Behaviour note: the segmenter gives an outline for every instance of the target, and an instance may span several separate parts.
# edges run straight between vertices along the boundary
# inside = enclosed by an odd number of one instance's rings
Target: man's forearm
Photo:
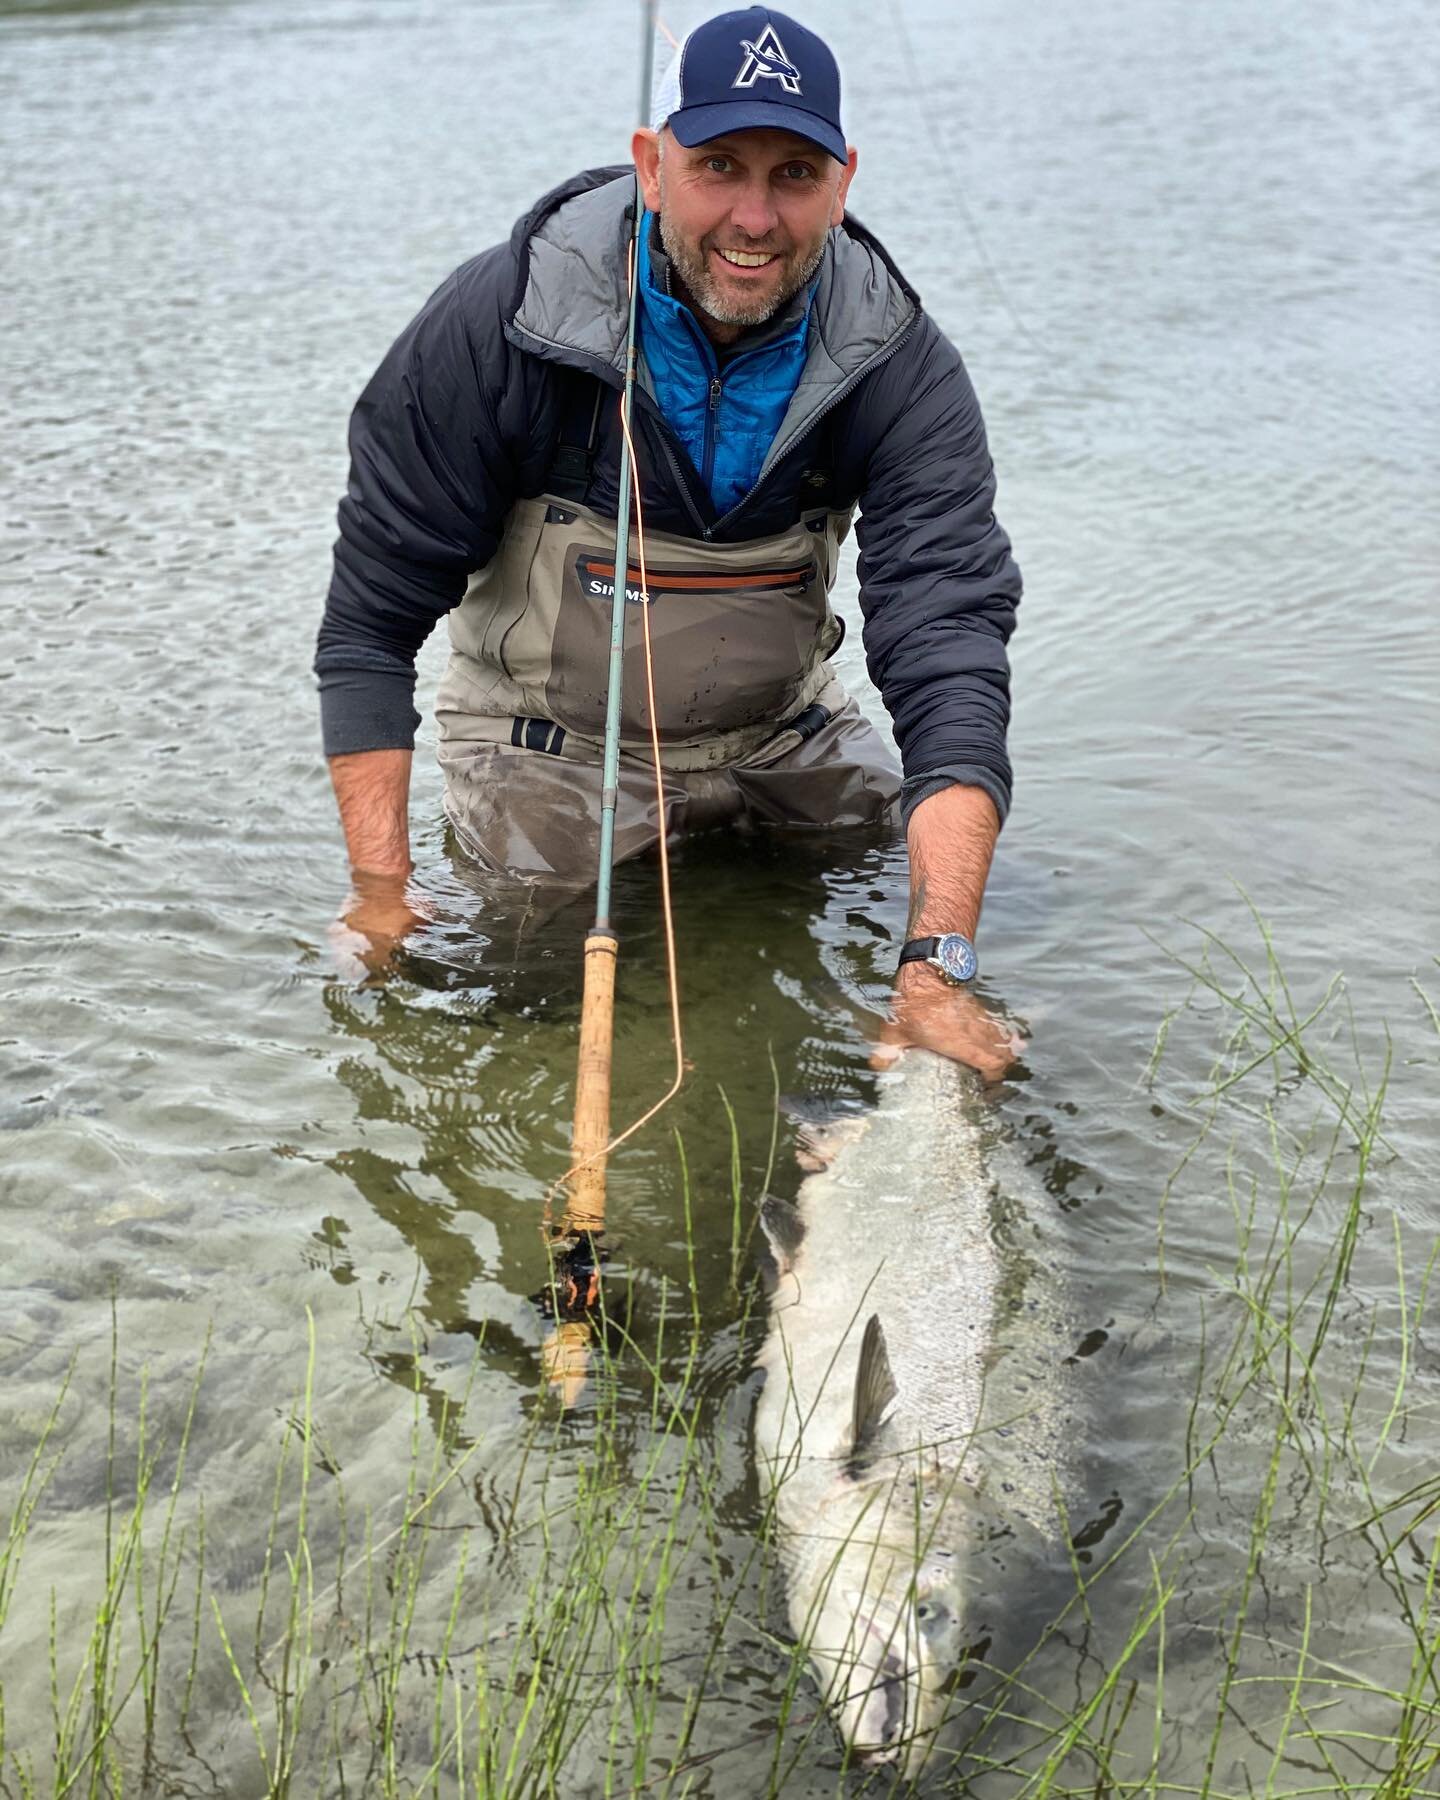
[[[957,931],[974,941],[979,921],[985,887],[999,829],[999,820],[994,803],[982,789],[955,784],[925,798],[911,814],[907,834],[911,880],[911,897],[906,936],[910,938]]]
[[[956,784],[927,796],[911,812],[907,832],[911,871],[911,903],[906,935],[912,939],[957,931],[974,940],[1000,820],[992,799],[978,787]],[[939,972],[924,961],[912,961],[897,968],[891,1019],[881,1028],[876,1067],[909,1046],[936,1052],[971,1066],[991,1082],[1001,1080],[1020,1052],[1019,1039],[972,988],[948,986]]]
[[[330,756],[329,766],[352,868],[357,874],[408,875],[412,867],[408,831],[408,797],[413,752],[408,749],[385,749]]]

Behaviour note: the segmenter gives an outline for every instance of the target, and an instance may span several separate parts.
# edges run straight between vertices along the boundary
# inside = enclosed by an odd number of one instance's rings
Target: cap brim
[[[734,131],[759,128],[782,129],[815,143],[842,165],[848,163],[848,149],[844,137],[829,121],[799,107],[776,101],[750,100],[699,104],[683,108],[670,115],[666,123],[681,146],[692,148]]]

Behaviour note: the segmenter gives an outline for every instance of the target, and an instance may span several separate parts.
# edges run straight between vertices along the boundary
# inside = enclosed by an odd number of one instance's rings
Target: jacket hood
[[[618,387],[624,378],[628,243],[636,195],[633,169],[625,165],[587,170],[550,191],[515,225],[511,241],[517,268],[516,290],[506,326],[507,336],[524,351],[589,369]],[[920,299],[875,238],[848,212],[840,226],[832,229],[817,281],[808,354],[793,403],[775,443],[778,454],[838,383],[848,382],[906,332],[920,309]]]
[[[627,324],[626,275],[635,190],[634,170],[621,166],[587,170],[548,192],[513,228],[511,242],[517,266],[517,286],[505,331],[513,343],[547,359],[575,363],[619,385],[623,378]]]

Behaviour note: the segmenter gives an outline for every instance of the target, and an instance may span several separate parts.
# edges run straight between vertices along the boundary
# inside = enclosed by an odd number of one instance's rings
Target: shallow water
[[[59,1418],[67,1452],[32,1530],[3,1640],[6,1751],[46,1768],[51,1589],[62,1662],[91,1628],[103,1542],[112,1297],[119,1344],[122,1452],[134,1443],[138,1372],[148,1367],[152,1419],[174,1419],[213,1333],[187,1468],[186,1517],[205,1496],[208,1580],[231,1621],[254,1617],[274,1473],[315,1329],[314,1419],[355,1517],[400,1518],[417,1381],[422,1452],[449,1393],[478,1452],[436,1511],[474,1530],[463,1611],[505,1628],[540,1563],[503,1520],[534,1512],[543,1194],[565,1165],[582,913],[535,920],[472,883],[446,856],[426,724],[416,782],[417,857],[437,917],[387,986],[356,986],[337,973],[326,931],[346,885],[308,676],[354,392],[423,296],[558,178],[622,154],[635,77],[627,6],[166,4],[0,5],[0,580],[3,964],[0,968],[0,1500],[6,1501],[72,1356],[80,1360]],[[1197,1008],[1176,1021],[1154,1089],[1141,1080],[1157,1030],[1190,986],[1155,936],[1196,958],[1201,926],[1260,956],[1241,888],[1265,918],[1303,1011],[1343,971],[1362,1063],[1392,1080],[1343,1307],[1347,1353],[1378,1316],[1359,1408],[1372,1447],[1401,1368],[1397,1242],[1412,1315],[1434,1236],[1436,1039],[1414,981],[1436,991],[1435,750],[1435,142],[1419,3],[1186,7],[1146,0],[1085,9],[873,9],[827,7],[863,163],[852,200],[962,347],[981,395],[1027,592],[1014,649],[1016,801],[991,882],[982,946],[988,991],[1034,1034],[997,1107],[1062,1244],[1074,1339],[1108,1334],[1074,1377],[1075,1533],[1137,1523],[1185,1466],[1185,1409],[1236,1253],[1226,1146],[1272,1216],[1260,1070],[1168,1194],[1159,1292],[1160,1202],[1229,1019]],[[696,841],[676,869],[690,1080],[672,1112],[615,1160],[610,1216],[635,1339],[652,1350],[694,1267],[702,1319],[693,1372],[718,1562],[669,1608],[657,1756],[667,1753],[726,1579],[738,1577],[761,1516],[748,1427],[761,1314],[752,1223],[782,1091],[774,1188],[793,1193],[794,1110],[869,1102],[867,1047],[905,915],[903,859],[892,845]],[[1244,1577],[1269,1444],[1243,1406],[1185,1541],[1164,1677],[1163,1779],[1241,1787],[1316,1781],[1274,1745],[1269,1689],[1229,1707],[1214,1745],[1216,1630]],[[773,1576],[747,1576],[693,1733],[690,1793],[830,1792],[855,1784],[823,1726],[777,1728],[786,1660],[757,1629]],[[1257,1656],[1283,1668],[1308,1595],[1314,1653],[1404,1684],[1396,1591],[1352,1535],[1316,1565],[1315,1498],[1299,1486],[1274,1509]],[[616,1118],[630,1118],[669,1078],[652,870],[625,870]],[[1029,1672],[1046,1706],[1066,1711],[1117,1650],[1171,1518]],[[198,1680],[204,1722],[161,1763],[230,1795],[265,1787],[207,1605]],[[1435,1468],[1436,1342],[1424,1319],[1407,1369],[1416,1416],[1375,1461],[1377,1492],[1396,1496]],[[652,1425],[650,1376],[620,1356],[610,1422],[638,1461]],[[548,1452],[553,1492],[572,1493],[601,1431],[593,1396]],[[1056,1596],[998,1591],[1015,1660]],[[442,1627],[452,1588],[444,1549],[421,1596],[414,1643]],[[566,1791],[605,1792],[605,1732],[574,1749]],[[721,1089],[739,1121],[743,1251],[732,1259],[731,1142]],[[1313,1267],[1340,1217],[1327,1197],[1300,1248]],[[1295,1128],[1324,1104],[1305,1080],[1281,1104]],[[1157,1674],[1147,1664],[1136,1729],[1149,1756]],[[695,1217],[687,1248],[674,1130],[683,1139]],[[660,1366],[677,1381],[690,1352],[672,1322]],[[1362,1377],[1348,1353],[1332,1371],[1335,1409]],[[856,629],[840,668],[867,694]],[[333,1551],[339,1526],[317,1499],[316,1538]],[[1324,1044],[1347,1067],[1346,1029],[1325,1022]]]

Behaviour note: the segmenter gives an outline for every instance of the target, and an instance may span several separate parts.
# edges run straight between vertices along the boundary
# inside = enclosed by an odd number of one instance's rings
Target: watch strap
[[[910,940],[903,945],[898,959],[900,965],[913,961],[926,961],[936,968],[944,980],[953,985],[963,985],[974,978],[978,970],[978,961],[973,943],[963,933],[949,932],[925,938]]]

